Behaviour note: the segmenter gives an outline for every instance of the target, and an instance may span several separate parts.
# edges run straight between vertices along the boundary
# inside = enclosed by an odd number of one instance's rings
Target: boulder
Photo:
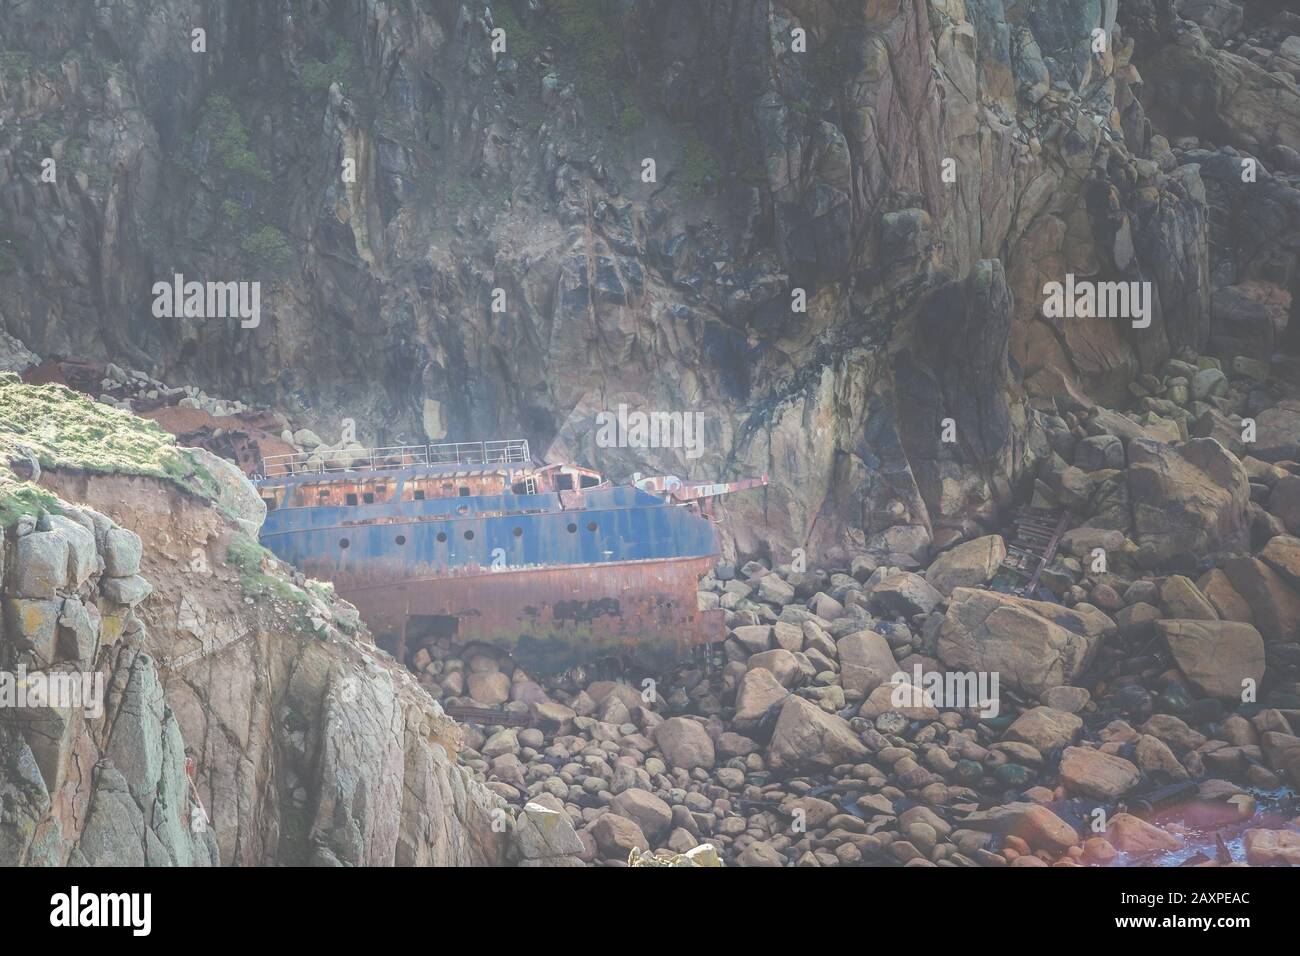
[[[58,590],[66,587],[68,582],[69,552],[69,542],[66,536],[56,531],[32,532],[19,538],[12,561],[10,592],[13,597],[29,599],[52,599]]]
[[[1300,590],[1300,538],[1284,535],[1276,535],[1269,540],[1258,556],[1278,573],[1292,589]]]
[[[803,680],[803,672],[799,661],[793,653],[783,648],[779,648],[752,655],[745,665],[750,669],[763,669],[769,672],[786,688],[794,688]]]
[[[984,832],[989,832],[1016,837],[1026,842],[1030,847],[1059,853],[1079,844],[1079,835],[1074,829],[1046,806],[1028,802],[1016,802],[968,814],[962,820],[962,827]]]
[[[1159,568],[1177,564],[1193,566],[1205,555],[1224,550],[1246,550],[1249,545],[1248,505],[1250,500],[1249,480],[1239,460],[1213,439],[1195,438],[1178,447],[1139,437],[1128,444],[1129,467],[1126,474],[1140,562],[1147,568]]]
[[[1254,828],[1244,832],[1243,839],[1247,862],[1253,866],[1300,866],[1300,831]]]
[[[1182,848],[1182,842],[1174,835],[1128,813],[1120,813],[1111,817],[1104,835],[1118,851],[1133,854],[1142,854],[1158,851],[1174,851]]]
[[[1051,687],[1074,682],[1093,657],[1103,640],[1116,629],[1113,620],[1091,606],[1071,609],[1049,602],[1036,601],[991,591],[957,588],[953,593],[946,613],[939,627],[938,657],[950,670],[998,672],[1002,686],[1037,697]]]
[[[515,821],[514,838],[520,857],[525,861],[555,865],[582,865],[578,857],[583,853],[583,845],[568,814],[562,810],[552,809],[535,802],[529,802],[523,807]]]
[[[1130,791],[1140,782],[1141,773],[1136,765],[1121,757],[1090,748],[1078,747],[1067,747],[1063,752],[1060,764],[1061,780],[1070,792],[1103,800],[1117,799]]]
[[[673,817],[671,807],[656,795],[644,789],[630,788],[623,791],[613,798],[610,807],[613,812],[634,821],[651,842],[656,843],[670,831]]]
[[[653,731],[654,742],[663,753],[670,766],[690,771],[698,767],[709,769],[713,767],[715,760],[715,751],[713,741],[702,724],[684,717],[674,717],[661,722]]]
[[[1257,689],[1265,671],[1264,641],[1257,629],[1250,624],[1228,621],[1182,620],[1163,620],[1156,623],[1157,633],[1165,639],[1180,670],[1192,685],[1205,695],[1227,701],[1241,701],[1245,679],[1252,679]]]
[[[142,550],[141,540],[136,533],[127,529],[114,526],[103,535],[103,557],[105,564],[105,573],[114,577],[129,577],[139,573]]]
[[[1172,575],[1163,582],[1160,589],[1160,597],[1168,618],[1200,620],[1219,620],[1219,615],[1213,606],[1190,579],[1182,575]]]
[[[587,829],[602,854],[605,858],[625,859],[633,849],[645,850],[650,848],[649,842],[640,828],[635,822],[623,816],[611,812],[601,816]]]
[[[785,700],[790,693],[769,670],[758,668],[748,671],[738,682],[733,723],[738,731],[754,730],[766,715]]]
[[[472,672],[468,675],[467,684],[470,697],[480,704],[491,706],[503,704],[509,700],[511,683],[509,676],[501,672]]]
[[[1288,460],[1300,462],[1300,399],[1287,399],[1256,415],[1256,441],[1251,449],[1252,456],[1262,460],[1272,462]]]
[[[907,617],[932,611],[943,600],[943,596],[922,577],[912,572],[900,572],[882,581],[871,591],[871,603],[888,612]]]
[[[1045,706],[1038,706],[1019,716],[1003,733],[1003,740],[1026,743],[1043,752],[1072,743],[1083,725],[1083,720],[1074,714]]]
[[[989,535],[962,543],[940,554],[926,571],[925,578],[934,589],[947,598],[956,587],[976,587],[986,584],[994,575],[1007,552],[1004,539],[999,535]]]
[[[845,691],[867,695],[883,683],[887,682],[899,668],[887,641],[882,635],[870,630],[861,630],[850,634],[840,639],[836,646],[841,667],[841,685]]]
[[[1290,588],[1283,577],[1268,564],[1256,558],[1242,556],[1230,559],[1224,565],[1223,569],[1233,587],[1250,606],[1254,624],[1266,640],[1293,640],[1300,636],[1300,594]]]
[[[827,769],[840,764],[860,762],[870,753],[845,720],[833,714],[828,714],[806,699],[791,695],[783,705],[768,748],[769,763],[775,770],[790,770],[807,767]]]

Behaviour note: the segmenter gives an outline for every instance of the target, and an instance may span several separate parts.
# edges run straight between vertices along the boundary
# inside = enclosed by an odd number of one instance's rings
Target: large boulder
[[[737,686],[733,723],[738,731],[750,731],[757,727],[769,713],[789,696],[789,692],[770,671],[762,668],[748,670],[741,678]]]
[[[792,770],[798,768],[815,768],[828,769],[837,765],[861,762],[869,752],[845,719],[826,713],[815,704],[803,698],[792,695],[786,699],[777,721],[768,750],[769,763],[775,770]]]
[[[671,766],[690,771],[698,767],[709,769],[715,764],[715,751],[713,741],[702,724],[684,717],[673,717],[656,726],[653,739]]]
[[[1253,680],[1257,689],[1265,672],[1264,641],[1257,629],[1249,624],[1230,621],[1186,620],[1162,620],[1155,623],[1157,633],[1165,639],[1175,660],[1185,677],[1203,694],[1223,700],[1241,700],[1245,679]]]
[[[1004,538],[995,534],[964,542],[939,555],[926,572],[925,577],[929,584],[945,597],[958,587],[979,587],[991,580],[1007,553]]]
[[[871,591],[871,603],[888,612],[907,617],[931,611],[942,601],[943,596],[920,575],[910,572],[901,572],[885,579]]]
[[[241,470],[231,462],[200,447],[182,449],[187,455],[213,479],[207,490],[214,492],[217,505],[249,536],[256,538],[265,519],[266,505],[255,488]]]
[[[1194,567],[1205,555],[1226,550],[1246,550],[1249,545],[1249,480],[1239,460],[1213,439],[1194,439],[1178,446],[1140,438],[1129,441],[1127,481],[1138,547],[1138,560],[1147,568]]]
[[[1047,706],[1038,706],[1020,715],[1005,731],[1003,740],[1028,744],[1041,752],[1072,743],[1083,726],[1083,720],[1072,713]]]
[[[581,865],[580,856],[583,852],[583,844],[566,812],[531,802],[526,804],[516,819],[514,833],[515,844],[524,865],[535,866]]]
[[[613,812],[636,822],[646,836],[653,842],[657,842],[669,832],[673,820],[671,807],[656,795],[646,790],[637,788],[629,788],[615,796],[610,805]]]
[[[940,626],[937,654],[946,667],[956,670],[998,673],[1002,685],[1037,697],[1051,687],[1073,682],[1090,662],[1101,642],[1116,629],[1113,620],[1094,608],[1071,609],[1049,602],[1036,601],[990,591],[956,588]]]
[[[1223,569],[1233,587],[1251,607],[1253,622],[1266,640],[1292,640],[1300,636],[1300,596],[1274,568],[1257,558],[1241,556],[1227,560]]]
[[[837,648],[841,669],[841,685],[846,692],[869,694],[877,687],[886,682],[898,671],[897,663],[887,641],[882,635],[870,630],[861,630],[847,635],[839,640]]]
[[[1136,765],[1126,759],[1091,748],[1079,747],[1067,747],[1063,752],[1060,767],[1061,779],[1068,790],[1073,793],[1104,800],[1117,799],[1131,790],[1140,782],[1141,773]]]
[[[1267,461],[1300,460],[1300,399],[1291,399],[1283,401],[1256,416],[1256,442],[1250,447],[1251,456]]]

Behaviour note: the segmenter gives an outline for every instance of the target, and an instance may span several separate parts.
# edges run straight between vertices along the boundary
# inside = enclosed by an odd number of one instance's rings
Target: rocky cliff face
[[[0,507],[5,517],[0,663],[9,693],[24,674],[35,687],[53,674],[102,681],[103,696],[49,706],[34,697],[0,706],[0,786],[6,811],[0,822],[0,861],[7,864],[232,865],[494,865],[515,858],[513,818],[496,798],[455,765],[461,732],[406,671],[376,648],[353,610],[325,587],[292,575],[245,535],[237,521],[256,522],[256,509],[211,489],[239,486],[261,504],[232,465],[174,450],[162,430],[61,389],[23,386],[0,379],[6,458],[17,434],[30,437],[39,488],[5,471]],[[34,422],[79,417],[106,442],[79,455],[64,433],[42,439]],[[105,459],[114,449],[119,457],[108,466],[86,467],[85,457]],[[151,475],[158,460],[189,464]]]
[[[1264,4],[1180,4],[1124,5],[1096,0],[941,2],[511,0],[493,5],[436,0],[190,1],[97,5],[0,3],[10,33],[0,74],[0,312],[7,330],[40,355],[94,356],[283,411],[330,438],[352,417],[364,444],[522,434],[553,455],[574,455],[621,478],[639,469],[718,477],[767,471],[776,479],[764,497],[729,505],[739,553],[854,552],[897,523],[945,540],[990,517],[1040,458],[1044,415],[1126,398],[1128,385],[1180,351],[1215,343],[1269,350],[1285,331],[1295,276],[1297,133],[1293,21]],[[1153,283],[1150,326],[1044,318],[1041,289],[1066,275]],[[262,320],[252,329],[233,319],[154,318],[152,285],[178,273],[194,281],[262,280]],[[593,415],[624,402],[634,409],[706,413],[704,452],[597,447]],[[1259,160],[1257,180],[1241,183],[1241,157]],[[939,440],[942,419],[956,419],[957,442]],[[57,181],[41,182],[41,159],[56,160]]]

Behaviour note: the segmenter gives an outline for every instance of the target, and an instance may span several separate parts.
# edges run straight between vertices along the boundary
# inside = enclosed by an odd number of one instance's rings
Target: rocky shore
[[[700,606],[726,609],[727,641],[671,674],[578,670],[554,679],[537,679],[486,646],[453,647],[446,640],[413,646],[409,663],[425,687],[446,702],[500,708],[525,726],[468,726],[460,761],[513,806],[531,802],[569,815],[581,844],[576,859],[619,866],[644,849],[683,853],[709,843],[727,864],[746,866],[940,865],[945,866],[1108,865],[1144,862],[1298,864],[1300,856],[1300,424],[1294,389],[1272,378],[1267,362],[1186,356],[1140,382],[1129,414],[1095,406],[1045,419],[1046,452],[1028,503],[1066,514],[1066,530],[1033,598],[1003,592],[1007,541],[997,532],[936,545],[924,528],[900,526],[879,535],[845,567],[793,570],[790,564],[721,565],[703,584]],[[1243,443],[1243,416],[1255,419],[1254,439]],[[966,677],[997,677],[991,691]]]

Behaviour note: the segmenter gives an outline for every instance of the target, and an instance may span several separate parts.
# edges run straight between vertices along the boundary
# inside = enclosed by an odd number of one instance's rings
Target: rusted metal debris
[[[716,562],[720,548],[709,508],[719,495],[766,485],[767,476],[730,483],[688,482],[669,476],[637,480],[635,485],[612,485],[591,469],[564,463],[537,464],[527,459],[527,442],[511,441],[383,448],[348,454],[345,464],[294,457],[266,461],[258,487],[269,509],[261,540],[274,554],[310,575],[332,581],[341,595],[355,604],[384,647],[403,660],[408,648],[440,638],[484,642],[510,651],[531,670],[558,672],[587,661],[620,654],[643,666],[663,668],[683,658],[691,646],[721,640],[723,611],[698,609],[697,582]]]

